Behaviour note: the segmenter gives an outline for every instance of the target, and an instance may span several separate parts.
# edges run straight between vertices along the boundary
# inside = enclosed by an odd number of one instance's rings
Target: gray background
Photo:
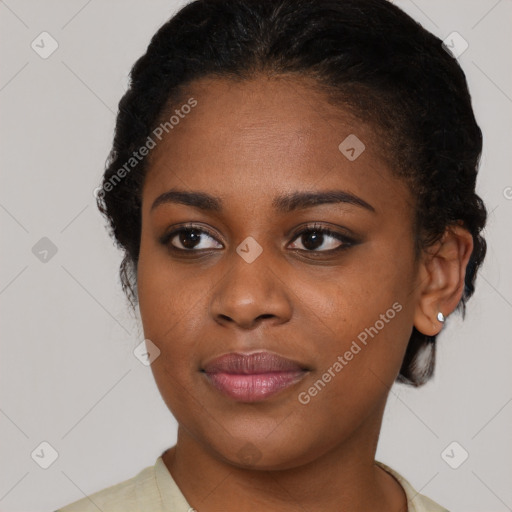
[[[48,1],[0,0],[0,38],[1,46],[0,99],[1,160],[0,221],[2,232],[0,276],[1,331],[0,388],[0,510],[12,512],[32,510],[49,511],[135,475],[175,442],[176,424],[160,396],[151,373],[131,352],[144,339],[137,319],[129,312],[116,275],[122,254],[116,250],[95,207],[93,190],[98,186],[112,139],[117,103],[125,90],[129,69],[145,49],[153,33],[183,2],[130,0]],[[477,119],[484,132],[484,149],[478,188],[490,211],[487,233],[489,251],[465,320],[453,315],[440,338],[436,379],[420,390],[394,385],[385,416],[377,458],[402,473],[417,489],[454,511],[512,511],[512,435],[511,309],[512,305],[511,231],[512,217],[511,133],[512,113],[511,30],[512,4],[511,0],[414,0],[394,2],[442,39],[457,30],[470,45],[459,59],[469,81]],[[60,47],[45,60],[30,47],[43,30],[49,32]],[[452,469],[440,455],[455,440],[470,456],[458,469]],[[30,455],[46,440],[59,454],[49,469],[42,469]],[[32,251],[43,236],[51,240],[58,250],[43,263]],[[459,447],[453,453],[452,460],[461,456]]]

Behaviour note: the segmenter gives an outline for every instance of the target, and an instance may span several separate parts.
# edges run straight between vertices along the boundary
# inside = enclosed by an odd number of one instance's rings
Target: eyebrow
[[[304,209],[324,204],[340,203],[354,205],[375,213],[375,208],[359,197],[351,193],[340,190],[327,190],[329,191],[307,192],[295,192],[274,198],[272,204],[277,213],[289,213],[297,210]],[[222,199],[203,192],[171,189],[156,198],[151,207],[151,211],[155,210],[158,206],[168,203],[176,203],[194,207],[204,211],[218,212],[222,211],[223,203]]]

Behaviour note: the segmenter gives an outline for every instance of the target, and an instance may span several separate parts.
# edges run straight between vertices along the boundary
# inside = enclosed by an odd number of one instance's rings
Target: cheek
[[[406,263],[398,265],[396,260],[393,265],[389,263],[375,264],[374,260],[365,265],[363,261],[356,269],[335,269],[318,283],[318,279],[313,279],[307,282],[302,279],[301,287],[296,290],[304,305],[313,313],[317,315],[319,320],[329,325],[333,333],[344,334],[350,337],[355,337],[361,332],[378,322],[379,331],[383,331],[383,321],[387,331],[389,326],[399,324],[406,318],[403,312],[411,301],[409,272]],[[399,304],[394,307],[395,302]]]
[[[383,291],[367,294],[355,289],[346,288],[346,293],[320,321],[312,317],[311,322],[315,321],[319,324],[327,324],[331,333],[330,339],[321,341],[316,348],[316,367],[311,377],[298,391],[297,402],[303,406],[305,414],[320,419],[328,418],[329,431],[348,432],[357,428],[360,423],[382,405],[399,371],[411,330],[411,309],[400,295]],[[341,414],[330,414],[337,410]]]
[[[198,279],[194,276],[195,272],[184,265],[173,265],[164,247],[159,247],[154,241],[150,240],[149,235],[143,231],[137,273],[137,284],[140,312],[145,336],[153,341],[158,345],[157,340],[161,343],[181,330],[187,329],[195,317],[195,311],[204,296],[204,290],[208,285],[204,279]]]
[[[335,373],[337,385],[332,385],[333,397],[338,392],[341,399],[350,401],[350,397],[342,390],[350,383],[352,399],[358,396],[368,396],[369,387],[376,386],[384,389],[392,385],[400,368],[412,329],[414,310],[413,295],[410,289],[415,268],[404,250],[400,259],[397,254],[383,259],[384,250],[378,258],[362,258],[356,270],[340,269],[323,280],[321,285],[315,289],[311,284],[301,283],[306,307],[303,314],[310,317],[303,325],[312,323],[325,331],[330,338],[319,346],[317,357],[318,365],[316,379],[325,376],[328,381]]]
[[[137,273],[137,284],[140,312],[145,339],[148,339],[158,347],[160,354],[152,363],[150,367],[161,395],[170,411],[177,417],[182,417],[181,411],[190,410],[190,414],[194,414],[193,398],[190,394],[192,371],[190,365],[184,363],[194,351],[194,339],[190,336],[201,310],[204,315],[204,306],[201,302],[202,294],[199,289],[200,284],[194,279],[185,279],[183,272],[171,271],[169,260],[165,261],[162,256],[165,252],[153,247],[148,247],[142,240]]]
[[[321,310],[317,309],[304,324],[314,325],[329,337],[324,341],[321,337],[317,338],[319,352],[315,355],[318,365],[316,369],[320,376],[328,370],[344,376],[336,380],[349,380],[355,388],[359,386],[357,382],[359,378],[374,380],[377,378],[390,385],[394,380],[398,371],[410,336],[413,310],[400,295],[387,292],[364,293],[357,289],[352,290],[347,286],[342,297],[329,304],[323,303]]]
[[[140,313],[145,337],[159,348],[160,354],[150,366],[160,392],[168,407],[176,417],[182,418],[184,414],[194,415],[192,404],[198,397],[193,397],[195,382],[202,352],[201,344],[206,332],[205,324],[208,307],[209,291],[215,283],[214,273],[205,269],[199,270],[197,264],[174,264],[165,250],[144,243],[142,239],[138,268],[138,289]]]

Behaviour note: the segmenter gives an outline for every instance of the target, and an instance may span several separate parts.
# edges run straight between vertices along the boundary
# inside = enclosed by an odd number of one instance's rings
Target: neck
[[[258,470],[241,468],[227,462],[210,450],[206,449],[183,429],[179,427],[177,445],[163,453],[163,461],[190,505],[198,512],[207,512],[221,510],[236,510],[242,512],[257,510],[269,510],[283,512],[302,510],[321,510],[327,512],[375,510],[401,512],[407,512],[407,504],[403,489],[395,479],[375,464],[374,460],[383,412],[382,408],[379,416],[361,426],[351,438],[337,446],[331,447],[323,454],[304,464],[286,470]]]

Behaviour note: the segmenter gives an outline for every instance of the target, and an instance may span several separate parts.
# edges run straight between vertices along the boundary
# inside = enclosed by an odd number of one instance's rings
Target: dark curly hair
[[[476,274],[485,256],[486,244],[481,232],[485,225],[487,214],[483,201],[474,193],[482,146],[482,133],[475,119],[465,76],[457,61],[446,49],[440,40],[387,0],[196,0],[185,6],[156,32],[143,56],[132,66],[129,88],[120,101],[113,143],[97,198],[98,207],[107,220],[116,245],[125,252],[120,271],[122,287],[133,308],[137,302],[137,270],[141,233],[141,192],[147,168],[147,157],[140,158],[127,173],[126,165],[167,113],[180,104],[189,82],[208,76],[245,80],[262,74],[289,75],[312,79],[332,103],[342,106],[373,127],[379,135],[383,155],[390,161],[395,174],[407,182],[415,198],[416,251],[438,241],[448,226],[459,223],[472,234],[474,246],[466,271],[463,295],[457,308],[465,316],[465,302],[473,294]],[[397,380],[416,386],[424,383],[433,375],[436,337],[424,335],[414,327]]]

